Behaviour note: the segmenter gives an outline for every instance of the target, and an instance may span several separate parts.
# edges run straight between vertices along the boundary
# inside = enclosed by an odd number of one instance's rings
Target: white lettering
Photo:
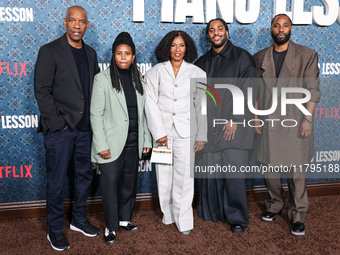
[[[243,93],[241,89],[234,85],[226,84],[215,84],[215,88],[224,88],[229,89],[232,94],[233,100],[233,114],[238,115],[243,115],[244,113],[244,97]]]
[[[312,13],[310,12],[304,12],[304,0],[292,0],[292,20],[293,24],[297,24],[301,25],[312,24]]]
[[[210,20],[217,18],[216,17],[216,6],[218,6],[219,12],[221,16],[221,18],[225,20],[228,23],[233,23],[234,7],[234,1],[232,0],[206,0],[205,3],[205,20],[207,24]]]
[[[327,11],[325,11],[323,6],[312,6],[313,20],[313,22],[320,26],[329,26],[333,24],[336,20],[337,19],[339,2],[338,0],[322,0],[325,6],[326,10]]]
[[[305,115],[313,115],[302,105],[305,103],[309,101],[311,97],[311,94],[309,90],[302,88],[290,88],[286,87],[288,88],[282,88],[281,91],[282,98],[281,103],[281,114],[283,115],[287,115],[286,108],[287,104],[293,104],[297,106],[303,113]],[[286,97],[287,95],[287,93],[300,93],[305,94],[306,97],[302,98],[296,98],[290,99]]]
[[[340,161],[340,150],[335,150],[333,151],[317,151],[316,153],[315,162],[336,162]],[[314,159],[315,158],[313,158],[312,163]]]
[[[162,0],[161,7],[161,22],[173,22],[173,14],[174,0]]]
[[[259,15],[260,9],[260,0],[248,0],[248,10],[246,10],[246,6],[247,0],[239,0],[235,1],[235,18],[239,23],[243,23],[247,24],[248,23],[255,23]]]
[[[286,4],[287,6],[286,0],[274,0],[274,16],[275,16],[279,14],[285,14],[291,18],[292,20],[292,12],[287,12],[286,9]]]
[[[213,127],[216,127],[216,125],[223,125],[229,122],[227,121],[229,120],[223,119],[214,119],[213,122]]]
[[[272,114],[276,110],[278,102],[278,95],[277,88],[273,88],[272,93],[272,105],[270,109],[266,110],[258,110],[253,107],[252,99],[253,97],[252,88],[250,88],[252,87],[248,88],[248,107],[251,112],[257,115],[268,115]]]
[[[1,126],[3,129],[7,129],[14,128],[12,129],[21,128],[19,129],[28,128],[34,128],[38,127],[38,115],[22,115],[16,116],[18,115],[14,115],[10,116],[1,116]]]
[[[193,23],[204,23],[204,21],[203,0],[193,0],[189,3],[185,0],[178,0],[176,1],[175,12],[175,22],[178,23],[183,23],[186,21],[186,17],[189,16],[193,17],[192,20]]]
[[[144,10],[145,3],[144,0],[133,0],[133,21],[138,22],[144,22],[145,19],[144,14],[145,11]]]
[[[13,7],[15,8],[7,7],[0,7],[0,22],[5,22],[3,21],[10,22],[19,22],[17,21],[26,22],[33,22],[34,17],[33,12],[33,8],[23,8]]]
[[[286,119],[281,121],[281,125],[284,127],[294,127],[298,125],[298,122],[296,120],[292,119]],[[283,124],[287,122],[292,122],[295,124],[291,125],[284,125],[286,124]]]
[[[266,119],[264,120],[272,123],[271,127],[274,127],[274,121],[281,121],[278,119]]]

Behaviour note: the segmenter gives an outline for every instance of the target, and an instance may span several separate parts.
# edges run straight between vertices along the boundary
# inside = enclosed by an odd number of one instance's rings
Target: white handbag
[[[172,164],[172,150],[168,148],[166,147],[168,146],[160,146],[152,149],[152,152],[150,162],[153,163],[168,164]]]

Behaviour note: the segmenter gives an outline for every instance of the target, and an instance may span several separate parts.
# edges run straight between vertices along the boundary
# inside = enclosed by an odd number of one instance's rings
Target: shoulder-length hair
[[[119,73],[118,68],[115,61],[115,52],[113,52],[110,65],[110,75],[111,79],[112,87],[118,91],[120,91],[122,86],[122,80]],[[142,95],[143,95],[143,87],[140,79],[139,69],[138,71],[137,65],[136,56],[134,60],[131,64],[131,68],[130,73],[132,81],[134,84],[136,90]]]
[[[174,30],[165,35],[156,48],[155,53],[158,62],[163,62],[167,61],[171,59],[170,51],[173,40],[177,37],[180,36],[182,37],[185,43],[186,49],[186,51],[184,55],[184,60],[187,62],[191,63],[196,59],[198,55],[196,46],[192,38],[185,32],[181,30]]]

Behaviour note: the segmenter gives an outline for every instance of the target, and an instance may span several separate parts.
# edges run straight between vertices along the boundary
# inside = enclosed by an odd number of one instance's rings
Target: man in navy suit
[[[99,232],[98,228],[90,224],[86,219],[86,204],[93,175],[90,158],[90,129],[89,108],[94,74],[99,72],[96,51],[84,43],[82,39],[89,25],[86,10],[80,6],[72,6],[67,11],[64,21],[66,32],[62,37],[41,47],[36,64],[34,79],[35,95],[41,114],[38,128],[38,132],[43,132],[46,152],[46,168],[47,174],[46,207],[47,219],[49,230],[47,237],[53,249],[60,251],[69,249],[70,246],[63,232],[64,218],[64,203],[62,191],[67,175],[67,170],[71,161],[73,166],[74,174],[74,201],[72,209],[72,220],[70,226],[72,230],[78,231],[87,236],[96,236]]]

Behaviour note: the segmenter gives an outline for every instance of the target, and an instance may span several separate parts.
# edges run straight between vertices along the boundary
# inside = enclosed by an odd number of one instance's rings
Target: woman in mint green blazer
[[[110,68],[96,75],[94,79],[90,113],[91,125],[93,133],[91,158],[93,162],[98,163],[101,174],[101,184],[103,196],[103,207],[106,226],[104,235],[106,244],[111,244],[115,243],[116,239],[115,231],[121,228],[128,231],[137,231],[137,226],[131,224],[130,222],[136,198],[136,188],[139,159],[143,153],[148,153],[152,146],[150,133],[147,127],[144,109],[145,97],[144,86],[144,82],[140,77],[136,64],[135,55],[135,46],[130,35],[123,31],[115,40],[112,47],[112,58]]]

